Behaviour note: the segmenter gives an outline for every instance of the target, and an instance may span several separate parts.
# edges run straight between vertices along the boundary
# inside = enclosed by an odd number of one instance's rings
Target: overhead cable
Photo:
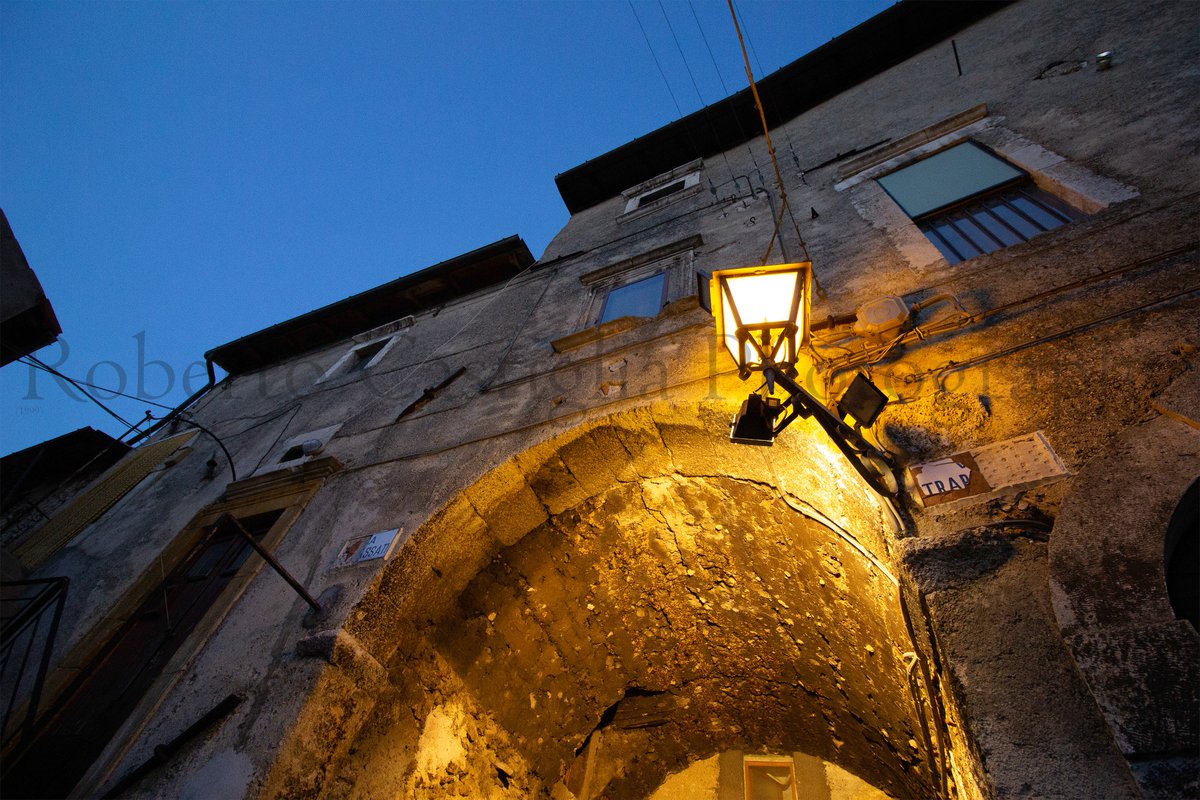
[[[658,59],[650,40],[631,0],[627,0],[630,9],[633,14],[653,59],[663,80],[669,94],[677,111],[679,118],[684,116],[680,106],[671,88],[661,64]]]
[[[713,51],[695,10],[692,0],[687,0],[696,24],[709,55],[722,88],[724,97],[729,97],[731,94],[718,65]],[[747,136],[739,115],[735,113],[731,115],[738,129],[740,137],[746,142],[746,149],[756,170],[761,174],[761,169],[750,143],[750,137]]]
[[[785,211],[788,207],[788,198],[765,116],[763,105],[757,89],[745,44],[732,0],[727,0],[742,53],[747,77],[755,104],[758,111],[770,157],[774,169],[781,200],[781,205],[772,235],[762,261],[766,265],[774,245]],[[800,243],[805,255],[805,260],[810,260],[806,245],[802,238]]]
[[[678,37],[670,21],[662,1],[660,0],[658,4],[661,12],[674,41],[683,63],[695,90],[706,120],[713,132],[715,139],[719,141],[719,135],[711,116],[710,110],[701,93],[700,89],[682,48]],[[736,176],[724,150],[722,150],[721,154],[731,178]],[[698,157],[703,156],[700,152],[696,152]]]
[[[25,356],[21,363],[40,369],[58,377],[76,387],[80,392],[108,414],[130,429],[136,427],[84,389],[80,382],[67,376],[46,364],[30,354]]]
[[[28,366],[53,374],[71,383],[77,387],[84,386],[116,396],[137,400],[146,404],[173,411],[175,407],[159,403],[137,395],[130,394],[82,380],[68,377],[55,371],[40,361],[35,363],[23,362]]]

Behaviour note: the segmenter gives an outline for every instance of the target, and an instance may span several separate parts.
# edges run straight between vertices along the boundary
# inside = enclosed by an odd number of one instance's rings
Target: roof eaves
[[[769,127],[775,127],[925,50],[953,34],[1011,4],[1015,0],[904,0],[757,82]],[[749,87],[555,176],[555,182],[569,211],[574,214],[617,195],[624,189],[662,173],[683,162],[708,157],[761,136],[761,125]]]

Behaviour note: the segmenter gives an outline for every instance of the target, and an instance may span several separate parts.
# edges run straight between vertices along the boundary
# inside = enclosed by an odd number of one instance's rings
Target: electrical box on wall
[[[882,340],[891,338],[899,334],[910,315],[909,309],[902,299],[896,296],[886,296],[862,305],[856,311],[856,321],[853,329],[856,334],[868,338]]]

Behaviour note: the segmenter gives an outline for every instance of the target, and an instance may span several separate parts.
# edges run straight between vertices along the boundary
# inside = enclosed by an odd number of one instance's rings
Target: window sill
[[[669,303],[659,314],[654,317],[626,316],[593,326],[551,341],[550,345],[556,353],[564,353],[590,343],[609,338],[649,323],[686,313],[699,307],[698,297],[691,295]]]

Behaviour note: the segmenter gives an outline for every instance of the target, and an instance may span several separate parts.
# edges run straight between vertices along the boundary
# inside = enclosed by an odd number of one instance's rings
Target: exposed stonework
[[[761,262],[779,200],[761,137],[701,160],[698,189],[630,216],[622,193],[576,211],[535,266],[487,289],[462,285],[390,327],[377,307],[362,328],[395,331],[393,344],[360,372],[332,374],[368,331],[353,329],[362,298],[337,306],[338,340],[267,336],[285,352],[260,352],[186,410],[221,439],[241,476],[276,465],[283,446],[312,431],[336,431],[319,456],[341,465],[313,477],[311,498],[282,503],[289,466],[230,487],[221,449],[202,436],[191,454],[151,475],[38,569],[72,579],[47,685],[60,688],[182,555],[181,532],[234,497],[260,511],[289,506],[271,552],[325,607],[316,615],[279,576],[252,559],[182,655],[106,745],[78,790],[99,795],[235,691],[246,699],[129,790],[129,797],[185,796],[211,784],[230,797],[286,798],[643,796],[717,753],[719,792],[735,792],[741,753],[826,759],[901,797],[976,800],[999,798],[1163,798],[1195,795],[1195,637],[1169,605],[1162,562],[1166,519],[1196,475],[1200,172],[1193,9],[1172,0],[1021,0],[885,66],[772,130],[790,203],[806,245],[785,219],[770,260],[811,259],[818,283],[811,318],[835,318],[886,295],[914,306],[951,294],[917,313],[908,340],[885,354],[850,332],[800,373],[805,385],[832,402],[860,367],[894,400],[875,428],[902,464],[1042,432],[1065,468],[1050,483],[948,508],[880,500],[812,420],[797,419],[770,449],[730,445],[729,418],[759,381],[741,382],[698,302],[694,273]],[[971,139],[1031,171],[1030,180],[1088,214],[1057,229],[951,266],[876,183],[874,169],[932,152],[950,135]],[[662,313],[590,327],[612,281],[665,258],[672,277]],[[390,559],[334,566],[347,540],[400,528]],[[617,178],[631,170],[622,150],[600,158]],[[831,45],[847,65],[875,55],[845,50],[849,37]],[[1096,69],[1094,53],[1115,48],[1111,69]],[[900,16],[950,6],[900,4]],[[863,363],[834,369],[848,353]]]

